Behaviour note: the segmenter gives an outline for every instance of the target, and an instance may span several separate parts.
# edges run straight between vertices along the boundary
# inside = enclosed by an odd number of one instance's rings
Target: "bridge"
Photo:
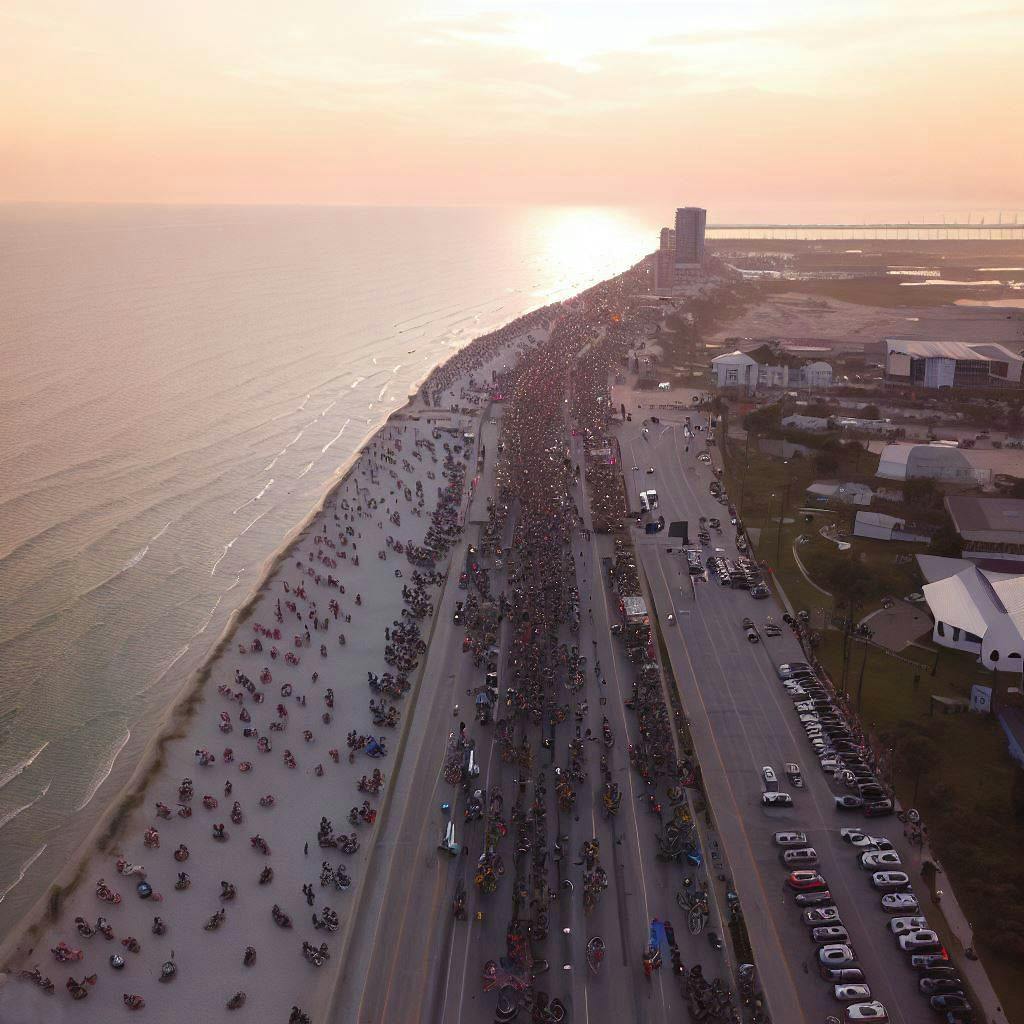
[[[717,238],[786,239],[834,239],[838,240],[891,239],[937,240],[942,239],[989,239],[1010,240],[1024,239],[1024,219],[1011,221],[981,222],[949,222],[863,223],[859,224],[827,223],[785,224],[780,223],[744,224],[709,224],[706,228],[706,235]]]

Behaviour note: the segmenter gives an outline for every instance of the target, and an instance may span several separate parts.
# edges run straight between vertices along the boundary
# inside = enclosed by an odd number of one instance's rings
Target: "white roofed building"
[[[1005,346],[991,342],[930,341],[911,339],[887,338],[885,342],[885,378],[887,383],[930,388],[966,388],[1017,387],[1021,385],[1024,360]]]
[[[876,476],[883,478],[898,480],[925,478],[967,485],[989,486],[992,476],[991,470],[975,465],[967,451],[947,443],[926,444],[899,443],[886,445],[882,451]]]
[[[928,558],[927,566],[922,559],[922,568],[932,581],[923,587],[924,595],[934,619],[933,640],[940,645],[976,654],[986,669],[1019,672],[1024,671],[1024,575],[1010,575],[985,571],[960,560]]]

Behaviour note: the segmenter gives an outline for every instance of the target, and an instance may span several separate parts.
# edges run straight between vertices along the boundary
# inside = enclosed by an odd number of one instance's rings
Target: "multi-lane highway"
[[[755,645],[748,643],[740,624],[747,615],[761,625],[770,616],[780,622],[782,613],[774,600],[754,601],[745,590],[733,590],[702,578],[691,581],[678,544],[665,534],[646,537],[637,530],[636,543],[700,758],[705,786],[733,871],[773,1020],[817,1022],[838,1011],[829,985],[818,976],[815,949],[798,908],[784,887],[785,874],[773,836],[778,829],[804,830],[821,858],[820,870],[828,882],[873,994],[886,1005],[890,1020],[908,1024],[935,1019],[926,1002],[917,992],[917,979],[886,927],[888,920],[867,872],[861,870],[855,853],[839,834],[843,826],[860,826],[892,840],[906,867],[916,862],[896,817],[865,819],[857,812],[836,812],[833,797],[844,790],[822,771],[774,670],[777,663],[802,659],[802,652],[789,630]],[[639,466],[640,487],[656,487],[665,520],[687,520],[695,538],[699,516],[724,518],[724,531],[712,539],[727,557],[737,557],[725,509],[708,493],[713,468],[695,459],[704,448],[702,432],[688,439],[682,426],[686,415],[661,412],[660,424],[648,424],[648,437],[642,437],[644,411],[620,427],[620,442],[629,485],[632,465]],[[794,791],[792,808],[763,809],[761,767],[771,764],[780,777],[785,762],[800,763],[806,788]]]
[[[403,747],[373,863],[360,898],[354,935],[332,1018],[344,1022],[491,1022],[496,995],[482,992],[483,963],[504,955],[511,905],[513,833],[498,847],[508,867],[494,895],[479,894],[472,881],[484,839],[484,822],[463,823],[466,794],[441,777],[450,734],[465,720],[482,772],[472,785],[503,796],[507,815],[518,786],[520,771],[500,758],[493,727],[474,722],[466,693],[482,682],[482,671],[462,649],[463,628],[452,623],[455,603],[468,595],[458,588],[456,569],[442,595],[406,743]],[[624,704],[632,695],[633,667],[610,635],[615,608],[600,576],[600,558],[612,541],[579,531],[571,544],[582,611],[579,633],[564,635],[588,657],[587,680],[581,693],[557,697],[568,704],[586,700],[589,709],[579,723],[574,715],[555,729],[550,749],[541,748],[541,729],[531,729],[536,769],[544,766],[549,793],[554,785],[554,766],[567,767],[569,741],[576,735],[595,738],[584,742],[588,774],[571,813],[562,813],[550,802],[548,880],[552,895],[548,938],[533,950],[551,965],[534,984],[565,1003],[572,1021],[590,1024],[627,1020],[643,1024],[678,1020],[685,1010],[682,986],[667,967],[645,981],[641,961],[651,919],[672,920],[684,965],[701,964],[708,978],[727,973],[723,953],[712,948],[706,934],[691,936],[675,897],[686,874],[699,886],[707,880],[705,871],[656,859],[658,820],[648,809],[628,763],[628,744],[637,739],[635,718]],[[453,566],[464,560],[468,543],[478,543],[482,513],[494,486],[495,429],[484,427],[487,456],[469,512],[466,541],[453,553]],[[581,845],[596,836],[610,884],[589,915],[583,910]],[[611,774],[624,793],[618,816],[607,818],[601,814],[598,760],[607,752]],[[469,848],[454,858],[438,849],[445,819],[440,805],[451,802],[459,842]],[[585,941],[598,934],[608,949],[598,973],[590,972],[585,959]],[[505,695],[510,624],[504,621],[500,636],[500,709]],[[467,920],[455,921],[451,904],[460,880],[468,892]],[[511,590],[507,567],[492,566],[492,591]],[[616,742],[608,751],[600,740],[603,716],[608,717]],[[586,527],[591,526],[582,491],[576,496]],[[714,906],[708,928],[724,933]],[[510,542],[515,518],[514,507],[502,544]],[[560,836],[561,859],[553,846]]]

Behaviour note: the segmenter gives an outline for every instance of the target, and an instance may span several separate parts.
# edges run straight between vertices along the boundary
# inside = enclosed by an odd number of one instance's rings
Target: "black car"
[[[463,620],[464,604],[461,600],[456,604],[453,616],[453,624],[461,624]]]
[[[941,1012],[945,1012],[949,1010],[968,1010],[972,1008],[963,994],[945,994],[931,997],[929,1003],[933,1009]]]
[[[892,800],[888,799],[879,799],[881,800],[871,801],[865,805],[863,812],[866,817],[877,817],[890,815],[894,813],[894,806]]]
[[[812,907],[834,903],[833,895],[827,890],[815,892],[806,892],[797,894],[794,898],[795,903],[799,906],[804,907]]]

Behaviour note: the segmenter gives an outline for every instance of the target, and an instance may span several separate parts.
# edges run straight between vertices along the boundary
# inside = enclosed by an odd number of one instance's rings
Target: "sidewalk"
[[[929,860],[939,867],[941,873],[936,882],[937,890],[942,893],[940,901],[932,903],[942,914],[949,929],[957,940],[959,947],[949,950],[956,960],[957,968],[970,987],[973,1004],[989,1024],[1006,1024],[1007,1019],[999,998],[990,981],[982,961],[968,959],[964,954],[964,949],[973,945],[973,930],[957,901],[948,876],[926,842],[922,847],[915,867],[919,875],[922,861]]]

